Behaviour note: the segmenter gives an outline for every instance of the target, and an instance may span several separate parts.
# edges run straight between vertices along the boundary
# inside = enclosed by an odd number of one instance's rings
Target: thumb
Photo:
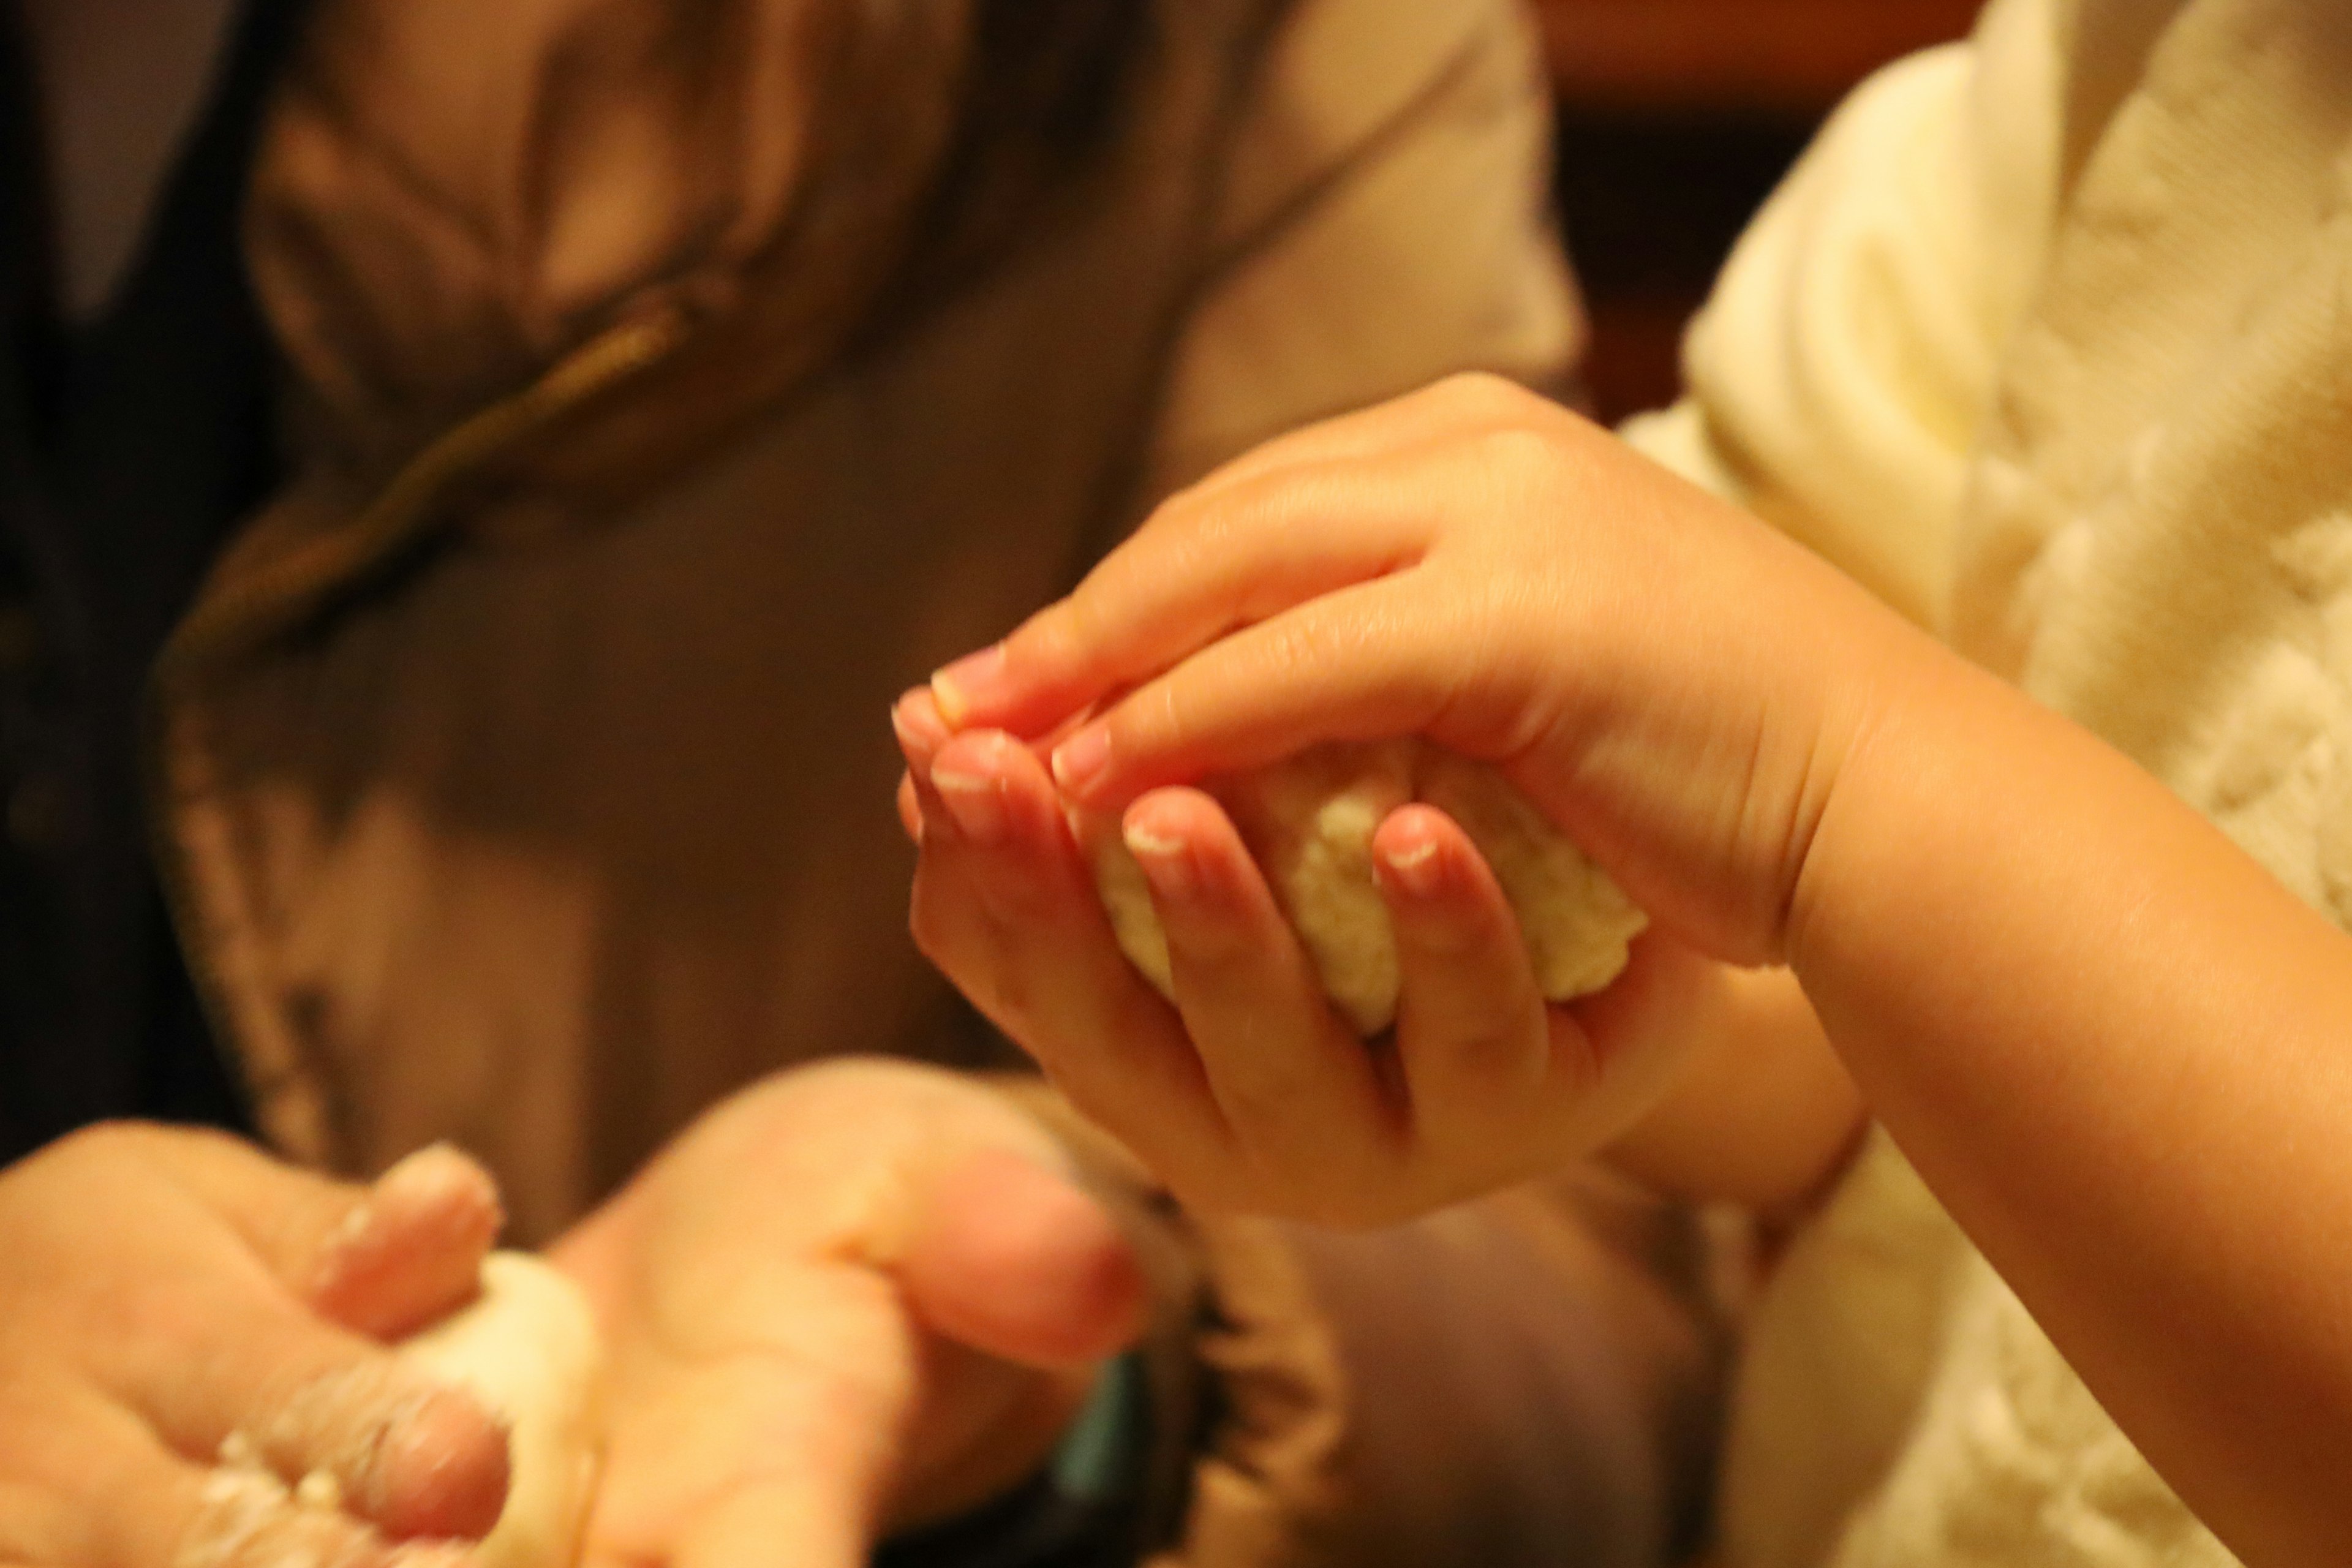
[[[160,1173],[199,1211],[239,1237],[276,1293],[253,1294],[253,1279],[233,1270],[179,1282],[172,1298],[184,1348],[174,1363],[145,1368],[139,1401],[159,1432],[186,1454],[214,1454],[233,1433],[254,1447],[253,1459],[290,1482],[320,1469],[338,1479],[348,1509],[396,1536],[480,1536],[499,1515],[509,1474],[504,1429],[475,1399],[399,1367],[383,1343],[464,1304],[477,1292],[481,1260],[500,1222],[494,1185],[477,1164],[446,1147],[421,1151],[365,1188],[291,1168],[230,1137],[173,1129],[126,1127],[116,1145]]]
[[[941,1336],[1007,1361],[1039,1367],[1080,1367],[1124,1349],[1142,1330],[1147,1293],[1141,1268],[1130,1245],[1103,1206],[1071,1181],[1013,1152],[990,1149],[949,1163],[933,1180],[895,1269],[908,1307],[919,1321]]]

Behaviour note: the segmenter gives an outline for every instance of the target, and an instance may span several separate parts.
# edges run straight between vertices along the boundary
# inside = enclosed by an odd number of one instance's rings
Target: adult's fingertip
[[[441,1389],[425,1394],[385,1427],[374,1456],[360,1468],[362,1510],[387,1534],[395,1538],[480,1539],[496,1524],[505,1506],[512,1472],[508,1429],[463,1390]]]
[[[467,1390],[436,1383],[384,1352],[310,1379],[268,1415],[242,1428],[260,1466],[289,1481],[318,1475],[331,1479],[345,1510],[374,1526],[388,1539],[433,1538],[479,1539],[495,1524],[503,1509],[511,1472],[506,1426]]]
[[[399,1337],[466,1304],[478,1290],[480,1264],[503,1226],[505,1215],[495,1182],[480,1164],[450,1144],[435,1144],[407,1156],[385,1172],[322,1248],[310,1300],[323,1315],[356,1331],[384,1339]]]
[[[1130,1245],[1103,1205],[1066,1179],[1010,1152],[988,1151],[969,1157],[943,1174],[898,1266],[899,1278],[917,1313],[929,1327],[951,1339],[1007,1360],[1040,1366],[1078,1366],[1115,1352],[1132,1342],[1142,1327],[1148,1298],[1146,1280]]]

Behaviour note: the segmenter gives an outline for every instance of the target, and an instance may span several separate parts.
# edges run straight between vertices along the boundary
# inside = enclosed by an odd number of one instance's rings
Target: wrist
[[[1955,759],[1953,746],[1972,735],[1972,719],[1988,695],[1997,701],[2023,700],[2016,692],[1889,614],[1881,638],[1832,656],[1843,672],[1831,678],[1813,756],[1821,775],[1815,805],[1796,837],[1778,944],[1780,960],[1809,984],[1838,945],[1837,932],[1868,900],[1855,897],[1885,873],[1888,845],[1908,843],[1920,828],[1921,794],[1940,790]]]
[[[1053,1465],[1066,1438],[1095,1400],[1104,1374],[1100,1366],[1045,1370],[1011,1363],[954,1343],[934,1340],[924,1354],[936,1387],[916,1428],[921,1435],[906,1457],[898,1487],[883,1525],[893,1535],[924,1532],[990,1508]]]
[[[1066,1565],[1132,1562],[1141,1552],[1140,1521],[1150,1430],[1141,1357],[1131,1352],[1103,1364],[1081,1404],[1041,1461],[1027,1468],[1019,1479],[952,1515],[894,1535],[875,1555],[879,1568],[919,1568],[934,1563],[959,1568],[1058,1568]]]

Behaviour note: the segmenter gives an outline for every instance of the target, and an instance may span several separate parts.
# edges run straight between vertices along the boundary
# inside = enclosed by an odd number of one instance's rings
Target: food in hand
[[[493,1530],[469,1556],[476,1568],[570,1568],[575,1563],[601,1458],[604,1350],[591,1310],[577,1287],[556,1268],[521,1253],[498,1252],[484,1259],[481,1295],[470,1305],[401,1344],[400,1355],[442,1382],[465,1387],[509,1427],[509,1479],[506,1504]]]
[[[1607,877],[1492,768],[1417,740],[1320,745],[1270,767],[1203,784],[1226,810],[1301,941],[1335,1008],[1362,1035],[1375,1035],[1393,1023],[1401,982],[1395,940],[1374,874],[1371,840],[1386,816],[1407,802],[1423,801],[1451,816],[1478,847],[1518,917],[1538,988],[1555,1003],[1601,990],[1621,973],[1646,918]],[[1164,994],[1173,994],[1168,950],[1144,878],[1112,822],[1079,825],[1107,909],[1123,952]]]

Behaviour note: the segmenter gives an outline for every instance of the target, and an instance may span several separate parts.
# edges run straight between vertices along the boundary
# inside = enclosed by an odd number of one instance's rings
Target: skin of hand
[[[0,1562],[26,1568],[251,1568],[292,1562],[359,1568],[462,1562],[461,1542],[496,1521],[508,1483],[504,1433],[466,1395],[431,1385],[400,1366],[383,1345],[468,1300],[500,1218],[494,1187],[479,1168],[447,1149],[431,1149],[396,1166],[371,1188],[335,1183],[288,1167],[223,1134],[121,1123],[72,1134],[0,1173]],[[314,1472],[332,1477],[341,1506],[297,1506],[289,1489]],[[238,1466],[216,1469],[226,1447]]]
[[[698,1122],[550,1254],[584,1286],[605,1328],[613,1375],[606,1460],[584,1552],[590,1568],[732,1568],[772,1562],[855,1568],[877,1537],[955,1515],[1024,1480],[1047,1456],[1091,1388],[1097,1364],[1139,1332],[1146,1291],[1133,1255],[1106,1211],[1072,1184],[1051,1136],[997,1093],[951,1073],[892,1061],[847,1060],[788,1071],[739,1094]]]
[[[927,856],[957,795],[1022,809],[1014,735],[1046,735],[1102,703],[1052,745],[1053,774],[1079,808],[1141,814],[1155,840],[1214,831],[1150,815],[1183,778],[1264,762],[1319,740],[1418,732],[1496,764],[1650,912],[1663,936],[1728,963],[1786,962],[1871,1110],[2140,1450],[2243,1562],[2259,1565],[2340,1563],[2352,1517],[2337,1457],[2352,1447],[2352,1183],[2340,1150],[2352,1116],[2352,942],[2129,758],[1936,645],[1769,529],[1677,483],[1588,426],[1492,384],[1454,384],[1277,442],[1173,500],[1068,599],[933,682],[942,741],[916,805]],[[1000,887],[949,896],[929,921],[961,920],[958,979],[1017,1012],[1055,975],[1049,940]],[[1049,1045],[1072,1091],[1154,1158],[1176,1115],[1097,1082],[1082,1055],[1125,1066],[1105,1019]],[[1290,1135],[1312,1157],[1319,1121],[1362,1113],[1328,1093],[1289,1112]],[[1153,1063],[1170,1097],[1187,1087],[1173,1065]],[[1228,1006],[1280,1005],[1272,984]]]
[[[900,703],[894,719],[910,763],[901,809],[923,832],[913,923],[924,949],[1087,1110],[1126,1137],[1190,1202],[1355,1224],[1398,1218],[1624,1140],[1668,1099],[1701,1045],[1767,1019],[1797,1043],[1781,1056],[1808,1064],[1781,1140],[1717,1179],[1701,1142],[1673,1186],[1777,1200],[1814,1189],[1852,1142],[1860,1106],[1803,1006],[1755,1007],[1758,988],[1710,961],[1769,962],[1835,757],[1858,731],[1870,695],[1814,678],[1773,688],[1772,660],[1819,675],[1818,616],[1772,615],[1754,584],[1787,577],[1870,636],[1906,633],[1810,556],[1633,457],[1577,417],[1492,378],[1470,378],[1270,444],[1173,500],[1066,601]],[[1546,1008],[1496,882],[1456,825],[1421,805],[1394,812],[1374,837],[1375,868],[1398,934],[1403,988],[1393,1048],[1367,1052],[1329,1014],[1293,937],[1223,813],[1185,778],[1269,762],[1314,742],[1418,732],[1496,765],[1654,913],[1627,975],[1597,998]],[[1138,981],[1115,949],[1039,752],[1048,746],[1064,791],[1087,810],[1118,810],[1170,940],[1179,1004],[1171,1009]],[[1563,682],[1555,668],[1607,668],[1614,679]],[[1090,704],[1148,679],[1098,716]],[[1660,1168],[1654,1138],[1637,1167]]]

